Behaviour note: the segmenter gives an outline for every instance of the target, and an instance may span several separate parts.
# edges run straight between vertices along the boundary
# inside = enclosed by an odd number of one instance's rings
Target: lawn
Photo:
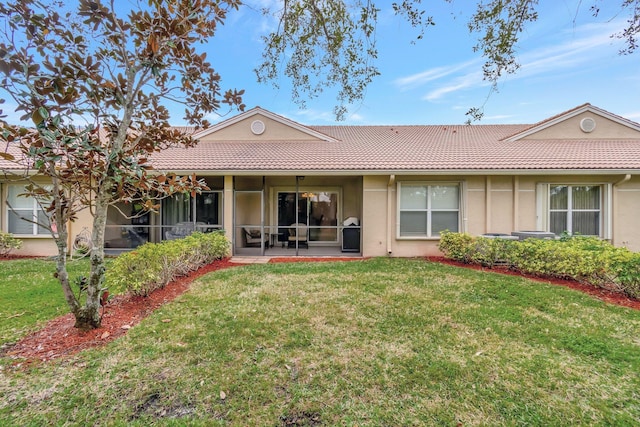
[[[16,369],[7,358],[0,360],[0,425],[260,425],[359,425],[634,425],[640,417],[640,311],[610,305],[569,289],[512,277],[415,260],[397,259],[374,259],[354,262],[252,265],[214,272],[193,283],[190,292],[161,308],[123,337],[102,348],[86,351],[72,358]]]
[[[19,259],[15,260],[0,260],[0,346],[14,341],[43,325],[46,321],[68,312],[61,286],[54,276],[55,268],[55,261],[51,259]],[[89,263],[87,259],[69,261],[68,266],[69,276],[73,279],[81,275],[88,275],[89,269]]]

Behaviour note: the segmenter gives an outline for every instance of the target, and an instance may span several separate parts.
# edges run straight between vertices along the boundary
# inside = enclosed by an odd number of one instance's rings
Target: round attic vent
[[[587,118],[583,118],[580,122],[580,128],[583,132],[588,133],[592,132],[595,128],[596,127],[596,123],[594,119],[590,117],[585,117]]]
[[[251,130],[253,134],[257,135],[261,135],[265,131],[266,127],[264,123],[260,120],[256,120],[251,123]]]

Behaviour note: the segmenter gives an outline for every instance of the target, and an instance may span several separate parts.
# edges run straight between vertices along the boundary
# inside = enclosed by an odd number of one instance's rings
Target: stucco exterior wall
[[[486,214],[487,210],[486,203],[486,195],[487,193],[485,177],[479,176],[472,176],[464,178],[464,184],[462,201],[463,207],[462,230],[475,235],[484,233],[486,228]]]
[[[613,243],[618,246],[624,246],[633,251],[640,252],[640,177],[636,176],[625,182],[618,185],[613,185],[613,209],[615,213],[613,220]]]
[[[397,207],[397,182],[460,182],[462,194],[461,230],[474,235],[489,233],[502,233],[509,234],[513,231],[528,231],[539,230],[539,224],[544,223],[538,215],[546,215],[546,211],[539,208],[543,194],[538,194],[540,184],[583,184],[602,185],[602,234],[606,234],[607,227],[611,228],[611,242],[618,246],[625,246],[634,251],[640,251],[640,226],[637,218],[640,211],[640,177],[632,177],[626,181],[624,175],[522,175],[518,176],[503,175],[499,176],[394,176],[365,176],[363,180],[363,256],[389,256],[406,257],[439,255],[438,239],[414,238],[398,238],[397,233],[398,212]]]
[[[234,141],[258,141],[262,140],[266,141],[273,140],[318,140],[311,135],[295,128],[274,120],[263,115],[259,114],[239,121],[232,126],[225,127],[201,138],[200,142],[233,140]],[[254,134],[251,129],[251,124],[258,119],[264,123],[264,132],[259,135]]]
[[[640,176],[626,176],[622,174],[609,175],[564,175],[422,176],[418,175],[406,176],[374,175],[370,176],[308,176],[299,182],[301,191],[316,189],[339,190],[342,196],[338,218],[339,223],[351,215],[361,219],[362,253],[365,257],[380,256],[412,257],[417,256],[438,255],[438,239],[410,239],[397,237],[398,216],[397,193],[399,182],[459,182],[461,190],[460,230],[475,235],[487,233],[508,233],[525,230],[538,230],[541,223],[540,215],[547,215],[539,209],[541,184],[599,184],[603,186],[603,229],[610,227],[612,243],[618,246],[625,246],[634,251],[640,251],[640,223],[637,216],[640,211]],[[273,206],[278,190],[290,191],[295,189],[295,177],[265,177],[265,225],[275,225],[277,215]],[[23,237],[23,248],[13,253],[20,255],[50,256],[56,254],[56,248],[51,237]],[[233,222],[233,180],[230,175],[224,178],[224,226],[230,239]],[[259,223],[259,210],[253,207],[257,199],[246,200],[242,197],[238,200],[236,221],[243,223]],[[91,230],[91,217],[88,211],[83,211],[75,222],[69,224],[69,246],[77,234],[85,227]],[[262,177],[244,177],[236,182],[237,188],[258,189],[262,187]],[[7,231],[7,209],[4,205],[0,212],[0,228]],[[6,185],[2,185],[1,196],[6,201]]]
[[[11,251],[11,255],[26,256],[52,256],[57,255],[58,251],[53,238],[49,235],[35,236],[25,236],[17,235],[22,241],[22,247],[18,250]],[[88,227],[91,231],[92,218],[88,210],[86,209],[79,213],[76,220],[67,224],[68,240],[67,244],[70,251],[75,236],[81,231],[83,227]],[[5,204],[8,196],[8,183],[0,183],[0,199],[2,203],[0,207],[0,230],[4,231],[8,231],[8,206]],[[22,183],[14,181],[10,183],[18,185]],[[41,184],[46,184],[46,181],[40,181]],[[27,184],[26,180],[23,184]]]
[[[387,256],[389,251],[393,252],[393,247],[388,248],[388,245],[393,244],[395,240],[394,236],[388,233],[389,227],[393,227],[395,215],[389,219],[388,214],[388,191],[392,192],[393,207],[395,207],[395,184],[392,184],[390,190],[388,187],[390,176],[365,176],[363,180],[362,203],[362,254],[366,257]]]
[[[513,209],[514,195],[514,178],[510,176],[489,176],[485,178],[486,190],[485,196],[489,199],[485,202],[486,214],[488,219],[485,226],[485,233],[509,233],[514,230],[514,213]],[[476,212],[477,210],[474,206],[470,206],[470,212]]]

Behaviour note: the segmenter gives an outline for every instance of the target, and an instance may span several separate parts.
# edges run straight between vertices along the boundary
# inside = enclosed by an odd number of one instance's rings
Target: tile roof
[[[364,172],[464,171],[549,170],[640,170],[640,140],[594,140],[590,139],[505,141],[507,137],[529,129],[531,125],[433,125],[429,126],[309,126],[314,130],[331,136],[338,141],[202,141],[195,147],[187,149],[175,148],[154,155],[153,162],[158,169],[182,171],[189,170],[219,172],[295,172],[299,171]]]
[[[601,172],[640,173],[640,136],[636,139],[534,139],[531,129],[543,128],[565,116],[570,116],[585,109],[598,114],[602,114],[640,132],[640,125],[587,104],[585,104],[536,124],[502,125],[353,126],[294,126],[307,129],[314,135],[325,135],[330,138],[297,140],[257,140],[213,140],[209,138],[188,149],[175,147],[152,155],[153,165],[160,170],[181,172],[269,174],[320,173],[412,173],[416,172],[445,173],[484,173],[510,171],[525,173],[575,171],[580,173]],[[287,125],[294,122],[257,108],[241,115],[243,119],[252,114],[264,114]],[[8,162],[0,159],[0,169],[17,169]],[[194,128],[180,127],[181,132],[192,133]],[[517,135],[528,135],[527,139],[518,139]],[[228,121],[232,126],[238,119]]]

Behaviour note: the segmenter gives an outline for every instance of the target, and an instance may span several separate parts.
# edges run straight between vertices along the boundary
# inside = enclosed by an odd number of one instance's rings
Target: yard
[[[107,345],[55,361],[18,367],[7,356],[0,359],[0,425],[68,424],[73,425],[283,425],[633,425],[640,417],[640,311],[607,304],[577,291],[521,278],[408,259],[374,259],[354,262],[251,265],[213,272],[195,281],[185,295],[165,305],[118,340]],[[65,307],[40,309],[40,304],[62,302],[59,289],[41,298],[41,282],[8,282],[4,272],[13,261],[1,264],[0,290],[2,344],[34,329],[43,317],[53,317]],[[5,310],[7,296],[30,303]],[[42,314],[28,319],[25,312]]]

